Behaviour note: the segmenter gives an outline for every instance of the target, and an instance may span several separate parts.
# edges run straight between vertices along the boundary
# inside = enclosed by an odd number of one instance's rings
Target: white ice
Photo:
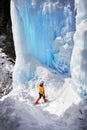
[[[87,95],[87,2],[86,0],[80,1],[81,0],[77,1],[80,3],[76,4],[77,9],[76,24],[76,31],[74,37],[74,47],[71,60],[71,72],[72,78],[74,85],[74,89],[78,91],[78,93],[79,93],[83,96]]]

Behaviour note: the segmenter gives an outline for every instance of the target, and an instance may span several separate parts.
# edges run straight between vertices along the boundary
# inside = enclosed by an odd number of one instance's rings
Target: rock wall
[[[12,58],[15,59],[14,45],[13,41],[12,30],[11,26],[12,28],[11,24],[10,11],[10,0],[0,0],[0,35],[5,35],[6,38],[5,39],[3,42],[3,46],[1,43],[0,46],[7,55]]]

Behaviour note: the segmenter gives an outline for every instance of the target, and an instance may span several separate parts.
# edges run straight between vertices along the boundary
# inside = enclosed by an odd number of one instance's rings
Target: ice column
[[[78,0],[78,1],[76,0],[77,15],[76,18],[76,30],[74,38],[74,43],[75,43],[72,55],[71,64],[71,74],[74,85],[74,88],[78,90],[77,91],[83,96],[86,95],[87,91],[87,0]]]

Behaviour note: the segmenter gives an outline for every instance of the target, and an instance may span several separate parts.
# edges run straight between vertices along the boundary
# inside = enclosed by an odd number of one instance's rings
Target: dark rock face
[[[10,0],[0,0],[0,25],[1,31],[0,29],[1,34],[4,33],[6,33],[8,28],[9,27],[7,27],[10,21]]]
[[[3,47],[0,43],[0,46],[7,55],[12,58],[15,59],[14,45],[13,41],[12,30],[11,26],[12,28],[11,24],[10,9],[10,0],[0,0],[0,35],[5,35],[6,37],[6,39],[2,42],[4,42]]]

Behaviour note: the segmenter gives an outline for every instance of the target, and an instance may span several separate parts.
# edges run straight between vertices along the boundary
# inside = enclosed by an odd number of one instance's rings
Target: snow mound
[[[72,89],[71,84],[71,79],[67,79],[67,77],[56,74],[52,72],[48,69],[42,66],[38,66],[37,64],[36,70],[36,74],[38,77],[39,78],[30,80],[24,84],[18,86],[14,88],[12,92],[8,95],[2,98],[0,102],[0,126],[1,130],[25,130],[23,129],[30,130],[28,129],[33,130],[45,130],[67,130],[75,128],[78,130],[78,122],[74,127],[73,125],[78,118],[79,117],[79,113],[78,108],[79,110],[79,104],[82,100],[74,90]],[[37,86],[41,79],[44,79],[45,83],[45,89],[46,97],[47,97],[49,101],[47,103],[43,103],[43,99],[40,100],[40,104],[38,105],[34,105],[34,102],[38,96],[38,93]],[[40,71],[41,75],[38,74]],[[73,116],[72,114],[73,112]]]

